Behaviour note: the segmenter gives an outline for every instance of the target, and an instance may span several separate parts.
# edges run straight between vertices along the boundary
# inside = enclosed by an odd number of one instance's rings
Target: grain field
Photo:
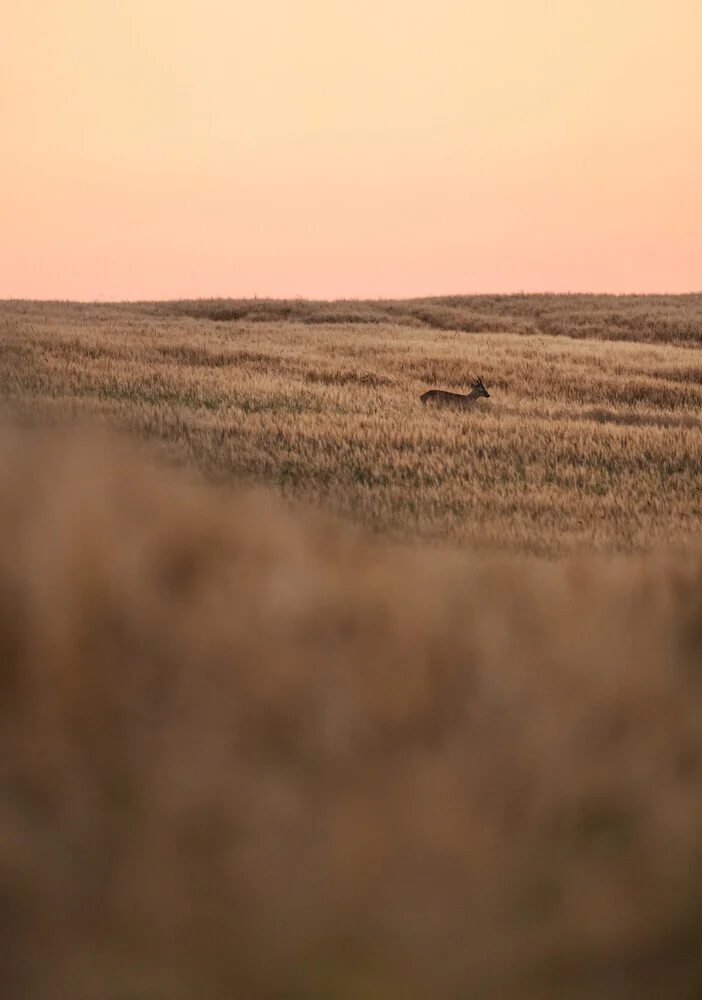
[[[265,484],[290,499],[335,513],[391,538],[551,556],[583,551],[628,552],[685,543],[701,531],[702,297],[624,299],[525,296],[513,299],[429,300],[425,303],[175,303],[118,306],[5,303],[0,309],[1,396],[6,409],[22,418],[109,424],[157,444],[183,464],[194,466],[213,480]],[[465,393],[472,375],[481,374],[492,396],[466,413],[422,408],[418,396],[429,387]]]
[[[700,534],[702,298],[527,297],[394,303],[197,302],[121,305],[4,302],[0,308],[0,983],[7,1000],[487,1000],[696,1000],[702,993],[702,546]],[[466,412],[423,407],[418,396],[429,387],[465,392],[472,374],[482,375],[491,395]]]

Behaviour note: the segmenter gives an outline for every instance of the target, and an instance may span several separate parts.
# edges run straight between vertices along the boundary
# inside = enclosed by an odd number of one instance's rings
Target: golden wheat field
[[[696,1000],[702,993],[702,542],[700,538],[702,298],[515,297],[393,303],[193,302],[129,305],[0,303],[0,982],[9,1000],[586,1000]],[[423,408],[417,397],[430,386],[465,392],[475,372],[491,392],[468,411]]]
[[[288,498],[321,507],[395,539],[554,556],[580,551],[629,552],[682,543],[699,533],[702,522],[702,296],[627,298],[573,296],[522,296],[398,303],[190,302],[129,306],[9,303],[0,304],[0,403],[21,417],[97,421],[123,428],[167,449],[174,457],[216,479],[269,485]],[[473,373],[482,376],[491,394],[468,412],[435,411],[418,403],[423,390],[434,387],[465,393]]]

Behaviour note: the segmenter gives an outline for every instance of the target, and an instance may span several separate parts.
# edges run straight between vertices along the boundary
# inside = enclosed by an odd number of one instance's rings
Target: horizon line
[[[297,302],[322,303],[362,303],[405,302],[453,299],[537,298],[541,297],[564,298],[639,298],[643,299],[666,298],[686,298],[702,296],[702,288],[683,292],[639,292],[555,291],[465,292],[404,296],[347,296],[325,297],[306,296],[232,295],[137,298],[104,298],[97,296],[90,298],[73,298],[0,296],[0,302],[7,304],[24,303],[32,304],[95,305],[141,305],[186,302]]]

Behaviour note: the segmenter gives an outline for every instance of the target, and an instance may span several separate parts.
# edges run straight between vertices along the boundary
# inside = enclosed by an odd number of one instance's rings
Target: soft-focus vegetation
[[[26,433],[6,436],[0,447],[0,917],[3,928],[0,974],[5,996],[48,1000],[241,997],[458,998],[698,997],[702,988],[702,563],[700,555],[554,564],[370,544],[333,525],[299,521],[264,494],[240,497],[211,492],[113,453],[109,446],[55,442]]]

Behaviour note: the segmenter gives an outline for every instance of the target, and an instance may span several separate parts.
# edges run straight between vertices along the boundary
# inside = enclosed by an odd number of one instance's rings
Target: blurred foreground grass
[[[215,491],[106,442],[7,430],[0,441],[0,972],[3,996],[48,1000],[205,1000],[230,997],[455,1000],[459,998],[695,998],[702,995],[702,553],[552,563],[372,543],[334,522],[290,514],[271,494]]]

